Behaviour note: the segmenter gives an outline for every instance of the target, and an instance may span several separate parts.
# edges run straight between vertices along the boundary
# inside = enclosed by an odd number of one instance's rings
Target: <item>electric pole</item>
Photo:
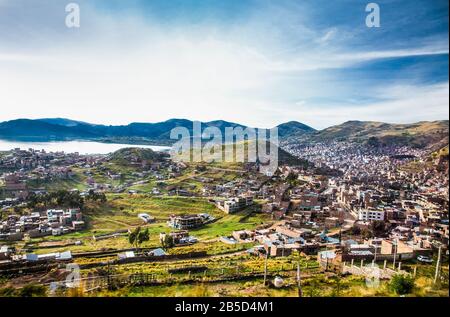
[[[393,266],[393,270],[395,270],[396,259],[397,255],[398,241],[398,239],[397,239],[393,241],[394,249],[394,255]],[[394,243],[395,241],[395,245]]]
[[[302,293],[301,280],[300,263],[301,262],[297,262],[297,276],[298,292],[298,296],[301,297],[302,297]]]
[[[265,256],[264,271],[264,286],[268,285],[267,284],[267,267],[268,255],[268,251],[267,251]]]
[[[439,246],[438,253],[438,257],[436,265],[435,275],[434,280],[434,284],[436,284],[439,276],[440,270],[441,254],[441,250],[442,246]]]
[[[374,247],[374,265],[376,262],[377,252],[377,248],[376,241],[374,245],[373,243]]]

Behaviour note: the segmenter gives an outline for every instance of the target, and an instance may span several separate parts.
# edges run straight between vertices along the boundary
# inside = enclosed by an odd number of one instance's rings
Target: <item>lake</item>
[[[97,142],[77,141],[47,142],[23,142],[0,140],[0,151],[8,151],[17,148],[24,150],[31,148],[35,150],[44,150],[47,152],[59,152],[72,153],[77,152],[81,154],[106,154],[117,151],[122,148],[130,147],[137,148],[148,148],[157,151],[166,151],[170,149],[170,147],[164,146],[159,146],[139,145],[104,143]]]

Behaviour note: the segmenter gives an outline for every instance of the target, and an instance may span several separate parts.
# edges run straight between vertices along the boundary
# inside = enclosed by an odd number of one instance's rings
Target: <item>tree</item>
[[[167,250],[174,247],[175,243],[173,238],[174,237],[168,234],[165,234],[163,238],[161,238],[161,243],[164,250]]]
[[[130,232],[130,233],[128,237],[129,243],[133,246],[137,247],[137,238],[139,233],[141,229],[140,227],[137,227],[134,231]]]
[[[414,282],[414,278],[408,275],[402,274],[397,274],[392,277],[392,278],[389,285],[390,289],[394,292],[399,295],[403,295],[411,293],[414,288],[415,284]]]
[[[52,192],[47,194],[41,195],[31,194],[28,200],[27,207],[33,209],[35,208],[44,209],[60,207],[75,208],[84,208],[84,198],[77,192],[72,192],[65,190],[58,190],[60,191]]]
[[[380,236],[385,234],[386,232],[386,223],[383,221],[373,221],[371,224],[371,230],[375,236]]]
[[[334,297],[339,297],[341,295],[342,283],[341,277],[339,273],[334,279],[334,285],[332,293],[333,298]]]
[[[143,231],[141,231],[139,232],[137,240],[138,240],[138,246],[142,244],[144,242],[149,241],[150,237],[149,229],[147,228]]]
[[[350,232],[351,235],[360,235],[361,233],[361,229],[357,226],[352,226],[349,232]]]
[[[141,227],[137,227],[135,230],[130,233],[128,239],[130,244],[134,246],[137,250],[143,242],[149,241],[150,237],[150,234],[148,228],[144,229],[146,230],[141,230]]]
[[[98,201],[102,203],[105,203],[107,200],[106,195],[103,193],[98,193],[91,189],[88,194],[86,198],[87,200],[94,201]]]

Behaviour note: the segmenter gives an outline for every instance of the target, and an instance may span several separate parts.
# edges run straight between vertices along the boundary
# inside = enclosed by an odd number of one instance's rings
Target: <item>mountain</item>
[[[94,140],[106,142],[153,144],[170,144],[175,141],[170,139],[170,134],[173,129],[177,127],[181,127],[186,128],[192,135],[193,125],[193,121],[182,119],[171,119],[163,122],[153,123],[141,123],[137,122],[126,125],[112,126],[91,124],[84,122],[61,118],[47,118],[34,120],[22,119],[9,121],[0,123],[0,138],[20,140],[50,141],[53,140]],[[219,120],[202,123],[202,127],[214,127],[219,128],[224,136],[226,127],[239,127],[246,128],[245,125]]]
[[[65,140],[78,138],[85,139],[96,138],[100,136],[95,133],[86,130],[78,126],[69,127],[62,125],[53,124],[37,120],[19,119],[17,120],[9,121],[0,123],[0,137],[17,140],[41,141],[56,140]]]
[[[304,142],[315,142],[346,141],[363,142],[375,145],[388,145],[393,144],[414,146],[412,147],[441,148],[448,144],[449,120],[443,120],[441,121],[426,121],[410,124],[392,124],[379,122],[363,121],[349,121],[305,136],[302,140]]]
[[[291,122],[284,123],[277,126],[278,130],[278,134],[280,139],[292,138],[293,137],[298,137],[307,133],[311,133],[316,131],[315,129],[302,123],[295,121],[289,121]]]
[[[0,123],[0,138],[14,140],[43,141],[80,140],[87,140],[116,143],[152,144],[165,145],[171,145],[176,141],[170,139],[171,130],[177,127],[186,128],[192,135],[193,121],[185,119],[171,119],[163,122],[153,123],[132,123],[128,125],[113,126],[99,125],[62,118],[48,118],[35,120],[23,119],[9,121]],[[366,121],[350,121],[318,131],[302,123],[293,121],[277,125],[280,141],[309,143],[308,142],[348,141],[369,143],[375,145],[387,145],[391,144],[408,145],[418,147],[425,147],[435,150],[448,145],[449,120],[424,122],[410,124],[394,124]],[[246,128],[246,126],[236,123],[219,120],[202,123],[202,127],[216,127],[225,135],[225,127],[237,127]]]
[[[74,127],[80,125],[80,126],[85,125],[93,125],[85,122],[62,118],[44,118],[42,119],[37,119],[36,121],[46,122],[46,123],[64,126],[69,127]]]

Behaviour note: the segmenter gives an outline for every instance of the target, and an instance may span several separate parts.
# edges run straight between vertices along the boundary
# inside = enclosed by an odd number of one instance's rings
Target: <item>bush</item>
[[[7,288],[1,288],[0,291],[0,297],[12,297],[16,296],[16,290],[14,288],[10,287],[5,287]]]
[[[397,294],[399,295],[403,295],[411,293],[415,286],[413,277],[412,277],[408,275],[396,274],[398,275],[394,275],[389,285],[391,290]]]
[[[32,284],[30,284],[23,287],[23,288],[19,290],[19,296],[22,297],[45,297],[46,295],[46,289],[44,286],[40,285]]]

